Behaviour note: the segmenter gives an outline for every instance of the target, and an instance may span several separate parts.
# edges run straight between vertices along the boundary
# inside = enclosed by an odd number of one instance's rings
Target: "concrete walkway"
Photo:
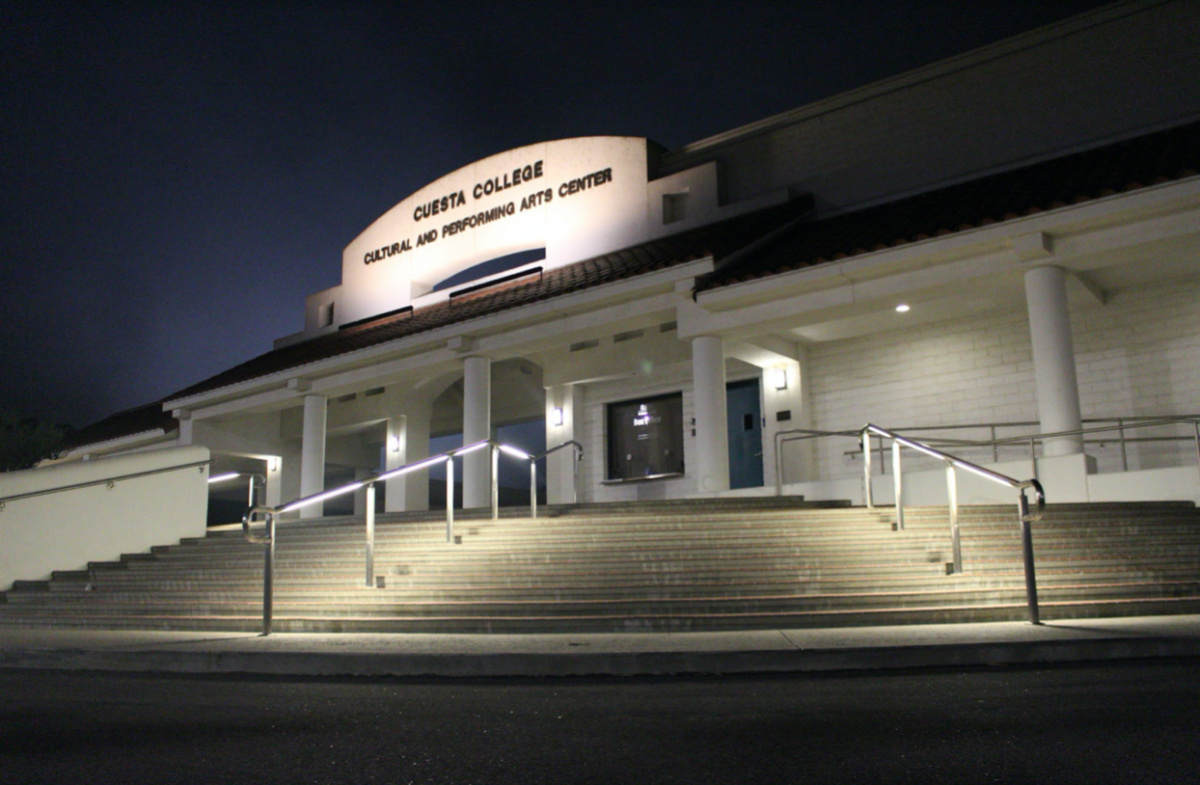
[[[1200,656],[1200,615],[1051,621],[1039,626],[1016,622],[949,625],[732,632],[512,635],[438,634],[277,634],[267,637],[244,633],[217,633],[8,629],[0,631],[0,667],[46,669],[223,674],[476,677],[721,674],[869,670],[1090,661],[1154,657]]]

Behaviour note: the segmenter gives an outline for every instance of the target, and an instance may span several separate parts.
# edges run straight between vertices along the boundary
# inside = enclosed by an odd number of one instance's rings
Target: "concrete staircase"
[[[280,525],[276,552],[275,631],[509,632],[672,631],[1016,620],[1027,618],[1015,505],[963,507],[961,514],[966,575],[947,575],[950,541],[945,507],[906,507],[906,531],[895,531],[893,510],[768,498],[550,507],[535,521],[509,509],[499,522],[469,514],[458,519],[459,545],[446,545],[444,520],[436,514],[381,515],[376,536],[377,587],[364,587],[363,523],[346,517]],[[257,631],[261,625],[262,548],[245,542],[239,530],[224,530],[76,571],[56,572],[50,581],[20,582],[0,598],[0,626]],[[1200,512],[1190,503],[1052,505],[1033,530],[1043,619],[1200,612]]]

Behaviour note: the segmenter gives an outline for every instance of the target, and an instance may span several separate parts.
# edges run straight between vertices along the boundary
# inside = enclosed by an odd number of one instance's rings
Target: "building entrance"
[[[762,456],[762,421],[760,391],[760,384],[758,378],[727,384],[727,412],[729,455],[730,489],[760,487],[764,484]]]

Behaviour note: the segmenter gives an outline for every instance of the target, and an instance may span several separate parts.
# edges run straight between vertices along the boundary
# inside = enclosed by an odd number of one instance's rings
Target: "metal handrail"
[[[259,487],[265,488],[266,476],[260,473],[244,472],[230,472],[230,473],[214,476],[210,476],[207,481],[209,485],[217,484],[236,479],[245,478],[249,478],[248,489],[248,506],[254,506],[256,498],[256,481],[259,481]]]
[[[962,557],[957,505],[957,468],[961,468],[996,483],[1008,486],[1018,492],[1018,520],[1021,530],[1024,570],[1030,623],[1040,624],[1031,525],[1042,518],[1045,506],[1045,494],[1037,478],[1020,481],[940,451],[930,446],[868,423],[861,430],[861,439],[864,449],[864,490],[867,509],[873,508],[870,449],[869,440],[872,434],[891,439],[893,446],[893,473],[895,492],[895,505],[898,530],[904,530],[903,489],[901,454],[902,445],[939,459],[946,463],[954,574],[962,574]],[[1036,512],[1030,513],[1027,489],[1034,490],[1037,506]]]
[[[575,440],[568,440],[539,454],[529,457],[531,473],[531,518],[537,519],[538,515],[537,508],[537,476],[536,461],[541,460],[554,453],[569,446],[574,448],[574,459],[572,464],[573,472],[572,504],[578,504],[579,464],[583,458],[584,450],[582,444]]]
[[[138,472],[79,483],[4,497],[0,497],[0,512],[5,508],[6,503],[23,499],[47,495],[101,485],[113,486],[116,482],[185,469],[203,467],[210,465],[213,460],[206,460],[175,466]]]
[[[993,447],[1011,444],[1030,443],[1030,458],[1036,460],[1035,443],[1058,437],[1113,432],[1119,432],[1122,450],[1122,471],[1128,471],[1128,466],[1125,445],[1128,440],[1137,443],[1148,441],[1183,441],[1189,438],[1184,436],[1125,439],[1124,430],[1187,423],[1193,424],[1194,436],[1190,438],[1194,442],[1198,469],[1200,469],[1200,415],[1182,415],[1168,417],[1090,418],[1092,422],[1117,421],[1116,425],[1028,435],[986,440],[961,440],[942,437],[930,437],[923,440],[925,444],[966,448]],[[796,441],[835,436],[857,435],[858,431],[826,431],[810,429],[789,429],[775,432],[776,496],[782,495],[783,476],[782,443]],[[970,425],[927,426],[899,429],[907,432],[918,430],[947,430],[977,428],[990,428],[994,432],[997,427],[1014,427],[1037,424],[1033,423],[1015,422],[1011,423],[986,423]],[[850,454],[857,455],[860,450],[855,450]],[[878,451],[883,455],[882,443]]]
[[[957,503],[957,469],[961,468],[1018,491],[1018,517],[1022,534],[1022,547],[1030,622],[1040,624],[1031,529],[1030,524],[1042,518],[1045,506],[1044,491],[1038,479],[1020,481],[941,451],[929,445],[869,423],[856,431],[821,431],[813,429],[791,429],[776,433],[776,495],[782,495],[781,437],[791,435],[793,440],[819,438],[830,436],[853,437],[860,441],[864,455],[864,499],[868,509],[874,508],[871,478],[871,456],[870,439],[872,435],[893,440],[893,473],[895,486],[897,529],[904,530],[903,488],[900,446],[906,446],[946,462],[948,497],[953,559],[952,568],[953,574],[963,573],[961,543]],[[1036,512],[1031,513],[1026,492],[1032,488],[1036,498]]]
[[[532,467],[531,504],[531,517],[536,517],[536,460],[574,443],[578,455],[582,455],[582,445],[575,441],[566,442],[537,456],[531,456],[518,448],[485,439],[412,462],[401,467],[384,471],[333,489],[309,495],[275,507],[255,504],[252,497],[247,511],[242,520],[243,534],[249,542],[266,546],[264,552],[263,637],[271,634],[273,614],[273,571],[276,517],[281,514],[365,488],[366,492],[365,531],[365,586],[374,587],[375,482],[388,480],[416,470],[430,468],[444,463],[447,469],[446,512],[446,534],[448,544],[454,544],[454,458],[490,446],[492,454],[491,493],[491,518],[498,519],[498,480],[497,463],[500,452],[528,461]],[[258,515],[263,516],[264,534],[255,534],[252,525]],[[575,479],[577,484],[578,472],[576,468]]]

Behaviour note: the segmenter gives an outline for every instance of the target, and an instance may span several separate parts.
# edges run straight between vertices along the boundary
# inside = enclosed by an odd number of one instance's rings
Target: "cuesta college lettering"
[[[543,177],[543,160],[532,163],[475,184],[471,191],[474,199],[478,200],[523,183]],[[414,207],[413,217],[416,222],[448,211],[466,203],[464,191],[460,190]]]

